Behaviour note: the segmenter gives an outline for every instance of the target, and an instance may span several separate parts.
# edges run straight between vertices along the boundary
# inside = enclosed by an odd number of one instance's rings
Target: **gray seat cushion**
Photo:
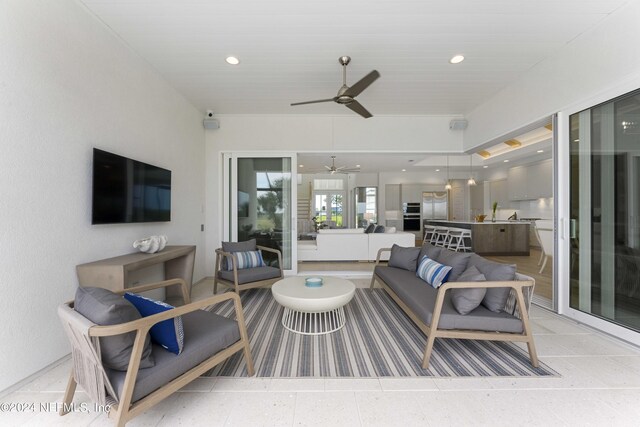
[[[433,288],[417,277],[412,272],[388,266],[376,266],[375,272],[425,324],[431,325],[433,311],[438,290]],[[450,292],[446,292],[440,318],[438,329],[459,329],[519,333],[523,330],[521,320],[505,312],[495,313],[481,305],[465,316],[460,315],[453,306],[451,301]]]
[[[79,287],[76,292],[74,303],[74,309],[90,321],[98,325],[118,325],[143,318],[139,312],[129,301],[107,289],[94,287]],[[127,371],[135,339],[135,331],[125,334],[100,338],[100,345],[102,361],[105,366],[116,370]],[[141,367],[148,368],[154,366],[150,337],[147,333],[141,360]]]
[[[444,265],[451,266],[452,269],[449,275],[448,281],[457,281],[458,278],[467,268],[468,261],[472,254],[468,253],[456,252],[445,249],[442,249],[435,260]]]
[[[415,272],[417,267],[418,256],[421,250],[420,248],[416,247],[402,247],[394,243],[391,249],[390,257],[388,263],[389,266],[399,268],[406,270]]]
[[[264,267],[259,267],[247,269],[237,270],[238,284],[243,284],[280,277],[280,269],[269,266],[262,266]],[[232,282],[234,281],[233,270],[225,271],[222,270],[217,273],[219,278]]]
[[[136,402],[222,350],[237,342],[240,338],[237,322],[233,320],[201,310],[182,315],[184,331],[184,347],[181,355],[176,355],[157,345],[153,345],[153,353],[156,363],[154,367],[139,370],[131,402]],[[122,393],[126,372],[107,369],[107,374],[110,381],[119,397]]]
[[[503,264],[489,260],[473,253],[469,260],[469,266],[475,266],[485,276],[488,281],[511,281],[515,280],[516,274],[516,265],[512,264]],[[504,288],[494,288],[488,289],[482,303],[486,307],[490,310],[496,312],[503,310],[506,304],[511,288],[506,287]]]

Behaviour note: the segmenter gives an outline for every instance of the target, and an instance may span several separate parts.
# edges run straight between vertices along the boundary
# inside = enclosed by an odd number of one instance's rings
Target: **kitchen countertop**
[[[531,223],[527,221],[512,221],[480,222],[464,221],[426,220],[425,222],[433,226],[439,225],[471,230],[471,235],[470,242],[472,251],[480,255],[505,256],[530,256],[529,245]]]
[[[472,221],[440,220],[424,220],[431,223],[456,224],[480,225],[491,225],[514,224],[531,224],[531,221],[521,221],[517,220],[513,221],[502,220],[498,220],[494,222],[490,221],[478,222]]]

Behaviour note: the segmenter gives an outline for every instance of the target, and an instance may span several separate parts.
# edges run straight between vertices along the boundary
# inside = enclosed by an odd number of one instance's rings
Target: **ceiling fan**
[[[334,155],[335,156],[331,156],[332,162],[331,166],[325,165],[325,167],[330,173],[332,175],[336,173],[349,173],[360,172],[360,168],[358,167],[352,168],[345,166],[336,167],[335,164],[335,160],[336,156]]]
[[[350,87],[346,85],[346,68],[351,59],[349,56],[341,56],[338,60],[342,66],[343,72],[343,84],[335,97],[327,99],[308,101],[304,102],[292,103],[291,106],[328,102],[332,101],[345,106],[365,118],[372,117],[372,114],[368,111],[357,101],[354,98],[380,77],[380,73],[375,70],[372,71]]]

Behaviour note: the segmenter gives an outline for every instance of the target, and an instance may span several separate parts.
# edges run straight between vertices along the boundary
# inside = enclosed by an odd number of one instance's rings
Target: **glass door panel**
[[[640,242],[638,238],[638,229],[640,208],[640,90],[572,115],[570,119],[570,289],[570,307],[640,332]]]
[[[357,228],[365,228],[370,224],[377,224],[377,187],[357,187],[355,190],[355,224]]]
[[[238,157],[236,171],[236,208],[230,211],[235,214],[237,241],[245,241],[255,238],[258,245],[277,249],[282,251],[283,269],[291,271],[293,264],[293,240],[291,236],[294,235],[292,212],[293,206],[292,199],[291,166],[292,162],[290,157]],[[267,252],[263,252],[263,257],[268,265],[277,265],[277,255]],[[234,193],[231,189],[230,193],[232,200]]]
[[[314,191],[314,201],[313,212],[317,223],[325,227],[342,227],[343,223],[343,200],[344,198],[342,192],[338,193],[334,192],[320,192]]]

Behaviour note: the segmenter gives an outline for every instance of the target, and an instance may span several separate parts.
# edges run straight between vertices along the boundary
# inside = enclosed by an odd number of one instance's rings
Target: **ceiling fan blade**
[[[292,106],[308,104],[319,103],[334,101],[334,97],[329,99],[318,100],[302,102],[295,103],[289,104]]]
[[[325,168],[330,171],[332,170],[332,167],[325,165],[324,166]]]
[[[380,73],[375,69],[368,74],[350,87],[344,94],[348,96],[355,97],[363,91],[377,79],[380,77]]]
[[[354,101],[348,104],[345,104],[345,106],[365,118],[369,118],[373,115],[368,111],[358,102],[354,100]]]

